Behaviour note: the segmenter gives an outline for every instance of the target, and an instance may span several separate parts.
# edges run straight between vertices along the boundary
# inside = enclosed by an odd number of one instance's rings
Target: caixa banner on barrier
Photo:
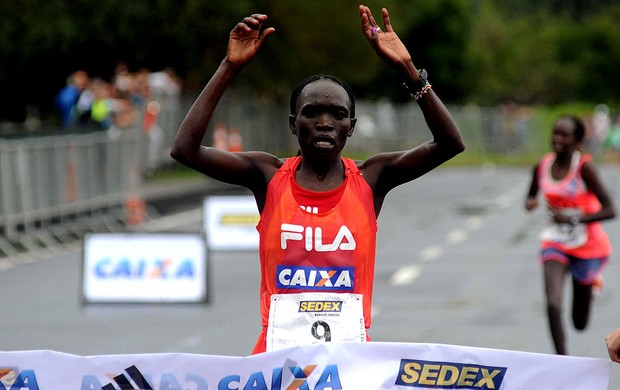
[[[0,389],[15,390],[116,390],[120,389],[171,390],[191,389],[196,390],[328,390],[434,389],[507,390],[541,389],[548,390],[607,390],[611,362],[603,359],[572,357],[434,344],[391,343],[370,342],[366,343],[325,343],[287,349],[246,357],[233,357],[169,353],[126,355],[78,356],[49,351],[0,352]]]
[[[89,303],[105,302],[109,303],[126,302],[148,303],[183,302],[205,302],[207,298],[207,251],[204,236],[200,234],[162,233],[98,233],[85,235],[84,239],[82,281],[82,293],[84,302]]]

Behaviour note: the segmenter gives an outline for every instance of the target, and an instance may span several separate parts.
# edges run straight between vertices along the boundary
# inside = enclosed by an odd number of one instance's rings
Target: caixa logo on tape
[[[479,365],[448,362],[401,359],[399,372],[395,383],[396,385],[413,387],[417,388],[440,389],[482,389],[486,390],[495,389],[500,389],[502,382],[507,371],[507,367],[496,367]]]
[[[16,368],[4,367],[0,367],[0,390],[39,390],[39,388],[34,370],[19,370]]]
[[[274,368],[271,373],[260,371],[254,372],[244,378],[238,374],[229,375],[219,378],[217,385],[217,390],[337,390],[343,390],[337,365],[326,365],[323,370],[316,370],[319,365],[311,364],[303,367],[294,365]],[[112,377],[113,381],[102,387],[96,378],[91,376],[83,378],[81,390],[118,390],[171,390],[182,389],[209,390],[206,378],[193,374],[185,374],[185,387],[181,384],[173,374],[162,373],[159,386],[153,386],[151,381],[133,365],[125,369],[125,373]],[[312,385],[308,383],[310,379],[317,384]]]

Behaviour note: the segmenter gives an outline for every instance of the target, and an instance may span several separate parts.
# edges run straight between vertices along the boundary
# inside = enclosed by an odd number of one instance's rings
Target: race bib
[[[585,224],[578,224],[574,225],[570,224],[557,224],[552,221],[542,232],[540,238],[544,241],[549,241],[561,244],[567,248],[575,248],[585,244],[588,238]],[[562,213],[569,216],[576,216],[578,217],[582,215],[582,211],[577,208],[571,208],[567,207],[562,209]]]
[[[546,227],[541,234],[541,239],[545,241],[550,241],[559,243],[568,248],[576,248],[586,243],[587,239],[587,232],[585,224],[578,224],[574,226],[569,224],[555,224],[555,223]]]
[[[266,351],[272,351],[300,345],[327,342],[366,342],[366,331],[364,323],[363,306],[363,296],[359,294],[333,293],[300,293],[298,294],[276,294],[272,295],[268,322]]]

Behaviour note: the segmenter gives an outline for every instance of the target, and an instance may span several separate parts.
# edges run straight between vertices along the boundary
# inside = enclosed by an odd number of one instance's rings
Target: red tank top
[[[265,352],[266,333],[270,307],[270,298],[272,294],[315,292],[351,293],[363,295],[363,310],[366,330],[371,327],[371,311],[376,245],[377,224],[372,191],[353,160],[342,158],[346,177],[342,187],[326,192],[313,192],[302,188],[295,183],[295,173],[302,157],[295,157],[286,160],[282,167],[278,170],[268,185],[265,205],[257,228],[260,236],[259,250],[261,271],[260,294],[260,310],[263,329],[253,353]]]
[[[583,164],[591,160],[591,155],[575,152],[572,157],[571,166],[565,177],[559,180],[553,178],[551,172],[552,166],[555,159],[555,153],[545,154],[541,160],[538,170],[539,186],[549,206],[557,209],[570,208],[580,209],[584,215],[600,211],[601,205],[594,193],[588,190],[581,176],[581,171]],[[611,246],[607,235],[598,221],[586,225],[587,235],[587,241],[581,246],[574,248],[565,246],[556,242],[543,240],[541,244],[542,248],[556,248],[572,256],[584,259],[599,258],[609,256],[611,252]]]

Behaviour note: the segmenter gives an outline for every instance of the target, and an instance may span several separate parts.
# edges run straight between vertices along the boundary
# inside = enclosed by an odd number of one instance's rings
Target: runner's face
[[[352,135],[356,119],[350,117],[351,113],[349,96],[345,90],[338,84],[330,80],[322,79],[309,84],[302,90],[297,103],[297,115],[289,118],[290,126],[293,132],[297,137],[303,155],[323,155],[334,158],[339,156],[346,143],[347,137]]]
[[[574,124],[571,120],[567,119],[560,119],[555,123],[552,134],[552,147],[555,153],[571,153],[575,150],[577,146],[577,142],[575,137],[574,128]]]

